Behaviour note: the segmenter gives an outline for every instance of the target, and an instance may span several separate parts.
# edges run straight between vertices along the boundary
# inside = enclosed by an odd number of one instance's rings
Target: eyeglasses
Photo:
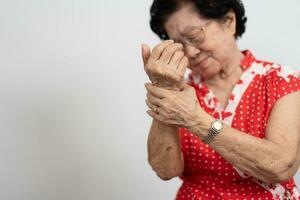
[[[192,46],[197,47],[203,43],[206,37],[205,31],[208,26],[210,25],[211,21],[209,21],[204,25],[200,27],[195,28],[187,33],[183,35],[187,35],[184,37],[182,37],[181,43]]]

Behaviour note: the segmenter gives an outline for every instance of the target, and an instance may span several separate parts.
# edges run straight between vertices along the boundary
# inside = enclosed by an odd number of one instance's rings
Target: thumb
[[[147,44],[143,44],[141,45],[142,51],[142,56],[144,65],[146,65],[147,62],[150,56],[151,51],[150,50],[149,46]]]

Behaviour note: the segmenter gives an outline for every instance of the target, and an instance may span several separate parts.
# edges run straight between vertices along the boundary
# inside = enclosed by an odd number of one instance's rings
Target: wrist
[[[187,128],[190,130],[190,131],[199,137],[203,140],[207,135],[208,131],[209,132],[211,125],[211,124],[215,119],[211,116],[210,115],[203,111],[198,111],[196,114],[195,118],[195,122]]]
[[[156,81],[152,83],[153,85],[164,88],[170,90],[176,91],[180,91],[180,90],[182,87],[183,82],[173,83],[166,81]]]

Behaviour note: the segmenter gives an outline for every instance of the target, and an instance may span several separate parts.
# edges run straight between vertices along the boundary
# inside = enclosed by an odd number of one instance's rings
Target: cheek
[[[226,63],[226,60],[229,49],[225,41],[214,41],[211,47],[211,49],[209,53],[213,56],[210,58],[214,61],[214,65],[215,64],[219,63],[218,64],[222,65]]]
[[[217,58],[211,57],[208,64],[209,64],[209,66],[208,70],[212,73],[216,73],[220,72],[220,71],[223,67],[221,66],[223,66],[221,61]]]

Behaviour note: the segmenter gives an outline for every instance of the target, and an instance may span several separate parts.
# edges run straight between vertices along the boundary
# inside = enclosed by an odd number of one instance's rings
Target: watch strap
[[[223,123],[221,121],[217,120],[216,120],[212,122],[211,125],[211,126],[206,137],[204,138],[203,142],[207,144],[210,144],[213,139],[217,134],[221,132],[222,128],[218,130],[214,128],[213,124],[217,121],[219,121],[223,126]]]

